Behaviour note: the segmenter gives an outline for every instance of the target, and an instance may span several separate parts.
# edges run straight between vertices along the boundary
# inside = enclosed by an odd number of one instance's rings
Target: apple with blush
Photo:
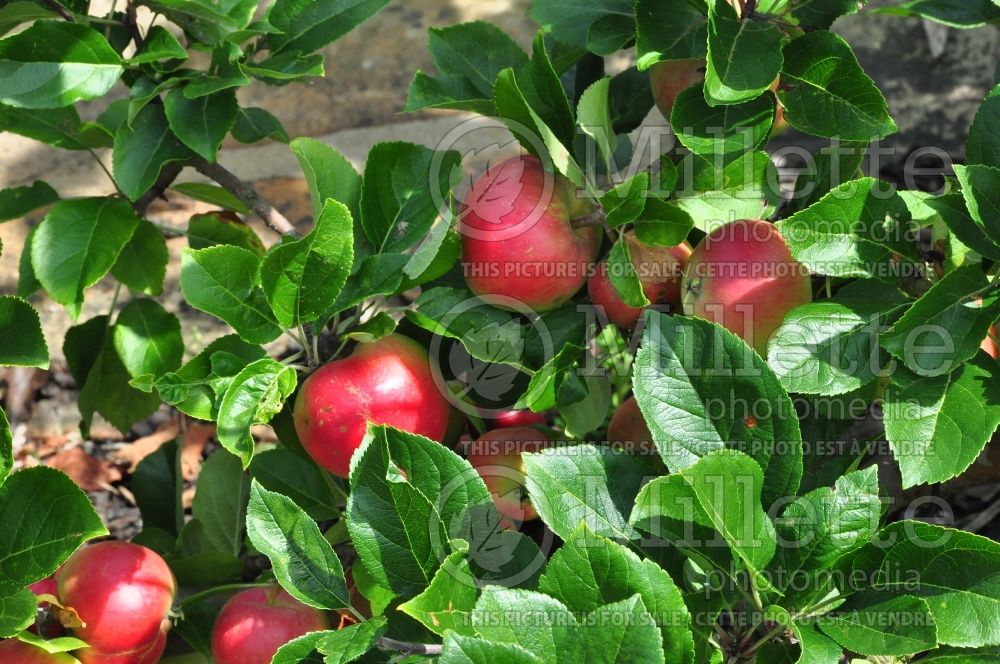
[[[545,432],[535,428],[520,426],[488,431],[479,438],[468,445],[466,452],[467,460],[480,475],[493,497],[497,509],[503,518],[502,525],[511,528],[514,522],[521,522],[535,519],[538,515],[528,499],[522,453],[539,451],[555,443]]]
[[[212,656],[215,664],[269,664],[273,656],[282,645],[309,632],[327,630],[330,626],[326,615],[321,611],[298,601],[277,585],[242,590],[228,600],[219,613],[212,631],[211,644]]]
[[[569,301],[584,285],[602,240],[602,228],[598,224],[584,223],[574,226],[574,221],[591,215],[594,206],[585,198],[579,197],[573,184],[563,176],[546,171],[538,157],[521,155],[492,166],[474,182],[462,205],[460,223],[462,266],[468,288],[488,304],[512,310],[529,309],[538,312],[550,310]]]
[[[0,661],[4,664],[78,664],[72,655],[65,653],[48,653],[46,650],[14,638],[0,640]]]
[[[399,334],[392,334],[371,343],[359,344],[350,356],[324,364],[304,381],[298,393],[294,407],[294,425],[306,452],[321,466],[341,477],[348,477],[351,458],[362,442],[369,422],[393,427],[443,443],[448,431],[453,409],[435,379],[427,351],[415,341]]]

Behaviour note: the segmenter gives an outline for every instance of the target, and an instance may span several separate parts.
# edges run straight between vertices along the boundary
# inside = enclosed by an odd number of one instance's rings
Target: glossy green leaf
[[[261,486],[270,491],[280,493],[290,498],[316,521],[325,521],[335,519],[340,516],[339,504],[341,499],[332,489],[324,470],[318,467],[315,463],[284,447],[278,447],[255,454],[249,469],[250,474]]]
[[[543,660],[536,656],[526,649],[514,644],[496,642],[484,639],[465,636],[451,632],[445,636],[443,650],[439,661],[443,664],[492,664],[496,662],[503,662],[507,664],[542,664]]]
[[[117,184],[128,198],[135,201],[153,185],[165,164],[175,161],[189,159],[193,154],[171,130],[163,106],[158,104],[149,104],[140,111],[131,123],[123,123],[115,135],[112,159],[112,169]]]
[[[0,501],[5,506],[0,515],[0,530],[6,534],[0,541],[0,594],[5,594],[50,575],[85,541],[108,533],[86,495],[74,482],[61,472],[44,466],[38,466],[13,473],[0,487]]]
[[[671,112],[670,123],[680,142],[691,151],[708,159],[714,159],[725,165],[742,155],[757,149],[766,141],[770,133],[775,114],[775,105],[773,95],[763,94],[743,103],[713,107],[706,102],[700,86],[692,86],[678,95]]]
[[[27,588],[8,588],[9,592],[0,592],[0,638],[9,638],[26,629],[34,623],[37,611],[37,599],[33,592]]]
[[[353,220],[346,206],[330,198],[317,219],[314,228],[301,239],[288,239],[272,248],[264,258],[261,268],[261,281],[264,294],[279,323],[286,328],[292,328],[318,320],[340,293],[350,273],[353,261]]]
[[[706,57],[707,46],[708,3],[701,0],[639,0],[635,3],[636,31],[636,45],[639,69],[644,70],[657,61],[669,60],[697,59]]]
[[[874,592],[871,597],[865,594],[857,596],[828,616],[824,616],[820,624],[822,631],[848,650],[864,655],[911,655],[937,646],[934,622],[928,610],[928,605],[923,599],[907,595],[887,598]]]
[[[313,520],[290,499],[280,494],[268,491],[255,481],[251,484],[249,505],[247,513],[247,534],[254,546],[271,560],[276,577],[286,591],[307,605],[323,609],[335,609],[350,606],[350,600],[340,560]]]
[[[636,662],[665,663],[662,637],[653,618],[647,610],[641,597],[637,594],[627,599],[598,607],[582,619],[581,624],[584,651],[588,653],[587,661],[609,664]]]
[[[416,619],[433,633],[443,636],[450,632],[467,635],[475,635],[471,620],[472,612],[478,596],[478,590],[471,570],[463,552],[454,552],[447,557],[435,574],[429,585],[422,593],[399,605],[399,610]]]
[[[254,442],[250,429],[255,424],[266,423],[281,410],[285,400],[293,393],[297,382],[295,370],[269,358],[265,358],[248,365],[233,378],[219,406],[218,421],[218,435],[220,444],[242,460],[244,469],[249,465],[254,449]]]
[[[55,202],[59,200],[59,195],[52,187],[42,180],[36,180],[30,185],[7,188],[0,190],[0,222],[19,218],[39,208]]]
[[[472,615],[473,624],[478,634],[489,641],[516,645],[535,655],[544,662],[571,661],[581,661],[583,651],[578,637],[579,629],[577,620],[567,607],[555,599],[537,592],[525,590],[511,590],[494,587],[485,587]]]
[[[115,263],[111,268],[111,273],[115,278],[134,292],[154,296],[162,293],[169,256],[165,239],[161,231],[149,221],[140,220],[132,236],[121,250]]]
[[[278,53],[285,51],[311,52],[317,50],[341,37],[386,5],[389,0],[322,0],[316,1],[294,0],[277,0],[267,14],[267,20],[277,31],[266,36],[266,44],[271,51]]]
[[[185,298],[191,306],[216,316],[230,324],[240,337],[251,343],[266,343],[279,336],[280,330],[260,287],[260,260],[253,252],[234,246],[222,245],[199,250],[188,249],[182,254],[180,285]]]
[[[180,322],[174,314],[168,312],[157,302],[147,299],[135,299],[128,303],[116,316],[113,334],[113,341],[119,357],[130,376],[136,377],[152,374],[157,376],[179,369],[183,358],[184,347]]]
[[[131,64],[153,63],[160,60],[181,59],[187,59],[188,55],[187,51],[168,29],[159,25],[155,25],[148,29],[143,45],[128,61]]]
[[[350,161],[335,149],[315,139],[302,137],[291,141],[290,146],[298,161],[308,184],[311,198],[314,216],[319,217],[328,199],[336,200],[346,206],[351,212],[353,218],[358,219],[359,202],[361,197],[361,178]]]
[[[631,3],[627,0],[534,0],[528,14],[536,23],[558,40],[568,45],[583,49],[588,47],[589,37],[596,23],[611,18],[629,23],[633,20]]]
[[[288,143],[290,139],[279,119],[265,109],[258,107],[239,107],[235,122],[231,130],[233,138],[242,143],[255,143],[268,138],[279,142]]]
[[[59,20],[40,20],[25,30],[0,41],[0,77],[4,82],[0,95],[0,103],[25,108],[56,108],[102,96],[117,82],[123,71],[121,58],[100,32],[84,24]]]
[[[746,451],[765,472],[764,501],[767,506],[782,497],[796,492],[802,473],[801,433],[792,403],[777,377],[743,341],[724,328],[701,319],[672,317],[647,311],[642,343],[636,356],[633,380],[635,396],[661,456],[672,471],[683,470],[711,452],[729,448]],[[755,405],[768,404],[763,410]]]
[[[710,106],[734,104],[754,99],[770,87],[782,68],[782,32],[776,25],[761,21],[741,20],[727,0],[713,0],[709,3],[707,65],[704,89],[704,98]]]
[[[139,220],[126,201],[119,198],[94,197],[59,201],[48,213],[34,235],[31,248],[31,260],[36,276],[50,296],[59,303],[69,306],[83,303],[83,290],[93,285],[111,269],[123,248],[135,232]]]
[[[250,482],[238,458],[223,450],[216,450],[202,464],[192,508],[193,517],[199,520],[205,527],[205,540],[215,549],[238,556],[242,549]]]
[[[49,354],[37,311],[27,301],[15,296],[0,296],[0,335],[5,341],[0,350],[0,366],[28,366],[46,369],[49,365]]]
[[[207,161],[214,162],[219,148],[223,140],[235,123],[238,107],[235,93],[231,90],[203,96],[192,99],[186,96],[182,88],[175,88],[167,94],[164,100],[164,108],[169,126],[174,135],[188,147]]]
[[[387,620],[383,617],[374,617],[369,620],[326,633],[324,637],[317,643],[317,650],[325,655],[324,664],[346,664],[357,660],[374,648],[380,637],[385,633],[387,626]]]

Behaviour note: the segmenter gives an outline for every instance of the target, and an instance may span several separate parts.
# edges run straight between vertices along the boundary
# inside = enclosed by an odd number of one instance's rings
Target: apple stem
[[[575,229],[593,225],[600,225],[605,223],[605,213],[603,209],[598,207],[591,213],[585,216],[572,219],[570,220],[571,227]]]
[[[379,646],[384,649],[393,650],[407,655],[420,654],[433,656],[442,654],[443,648],[442,644],[431,644],[417,643],[401,641],[387,637],[381,637],[378,641]]]

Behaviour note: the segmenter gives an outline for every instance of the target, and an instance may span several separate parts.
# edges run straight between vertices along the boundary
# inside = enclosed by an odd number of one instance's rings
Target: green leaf
[[[239,107],[236,119],[231,131],[233,138],[242,143],[255,143],[268,138],[279,142],[288,143],[290,139],[281,122],[272,114],[265,109],[258,107]]]
[[[159,25],[155,25],[148,30],[142,47],[128,60],[128,64],[135,64],[152,63],[161,60],[179,60],[187,59],[188,55],[187,51],[168,29]]]
[[[522,454],[527,489],[533,505],[545,523],[560,537],[567,539],[583,521],[596,534],[623,540],[635,539],[638,535],[628,523],[622,511],[627,510],[638,488],[645,467],[637,465],[630,469],[632,476],[613,477],[609,465],[615,453],[587,444],[570,447],[557,447],[535,453]],[[619,493],[623,488],[625,495]]]
[[[867,177],[841,184],[809,207],[776,224],[794,257],[814,274],[844,277],[873,277],[894,280],[899,268],[893,265],[892,253],[912,254],[915,235],[905,203],[895,192],[889,193],[882,181]]]
[[[18,639],[37,647],[51,654],[67,652],[87,647],[86,643],[78,638],[66,636],[47,639],[40,637],[35,634],[26,631],[17,635]]]
[[[978,293],[985,290],[989,281],[979,265],[968,265],[956,269],[946,275],[909,308],[897,322],[881,336],[882,346],[913,372],[925,376],[936,376],[948,373],[977,354],[981,343],[986,336],[990,327],[1000,316],[1000,294],[994,289],[980,297]]]
[[[854,597],[832,614],[823,617],[819,624],[823,632],[850,651],[865,655],[889,655],[896,656],[911,655],[937,646],[934,622],[928,611],[928,604],[923,599],[907,595],[887,598],[877,592]]]
[[[132,487],[140,512],[144,529],[157,528],[175,536],[180,532],[184,524],[184,508],[182,500],[183,479],[180,466],[180,450],[177,440],[172,440],[162,445],[155,451],[140,461],[133,475],[134,486]]]
[[[677,473],[655,479],[644,486],[636,499],[635,507],[630,517],[631,524],[655,534],[655,520],[662,516],[674,516],[681,509],[687,510],[694,509],[694,515],[685,514],[687,519],[693,517],[694,522],[713,527],[725,540],[732,552],[743,561],[750,573],[755,575],[762,571],[775,555],[776,547],[774,526],[760,506],[765,480],[759,465],[749,456],[734,450],[718,450],[704,456],[694,464]],[[693,497],[697,504],[691,505],[684,497]]]
[[[638,308],[645,307],[650,303],[643,289],[643,284],[635,270],[630,254],[628,243],[623,235],[613,246],[607,260],[610,280],[618,294],[626,305]]]
[[[264,350],[259,346],[242,341],[237,335],[227,335],[215,340],[177,371],[160,376],[154,384],[162,399],[190,416],[204,420],[216,420],[218,407],[230,382],[243,367],[266,357]],[[222,363],[223,359],[235,359],[235,362]]]
[[[979,108],[969,130],[966,145],[966,159],[968,164],[981,164],[1000,168],[1000,138],[998,138],[998,128],[1000,128],[1000,84],[990,91]]]
[[[35,620],[38,606],[36,596],[29,588],[10,588],[8,592],[0,593],[0,638],[6,638],[13,637],[33,624]]]
[[[202,249],[219,245],[227,245],[239,247],[254,253],[262,259],[265,254],[265,248],[261,239],[252,228],[233,213],[219,211],[193,215],[188,221],[188,242],[191,249]]]
[[[220,444],[242,460],[244,469],[249,465],[254,449],[254,442],[250,430],[252,425],[267,422],[280,411],[285,401],[294,391],[297,380],[295,370],[269,358],[265,358],[248,365],[234,377],[219,406],[218,421],[218,436]]]
[[[7,477],[13,467],[13,441],[11,428],[5,412],[0,407],[0,486]]]
[[[36,180],[30,185],[7,188],[0,191],[0,222],[12,220],[22,217],[35,210],[55,202],[59,200],[59,195],[52,187],[42,180]]]
[[[94,99],[107,93],[118,80],[123,71],[121,58],[99,32],[83,24],[56,20],[41,20],[23,31],[0,41],[0,78],[5,82],[0,95],[0,102],[17,107],[37,109],[64,107],[82,100]]]
[[[0,487],[0,501],[5,507],[0,513],[0,529],[5,535],[0,541],[0,594],[5,594],[50,575],[86,540],[109,534],[86,495],[74,482],[61,472],[44,466],[38,466],[13,473]]]
[[[354,306],[376,295],[391,294],[397,292],[402,282],[402,270],[409,260],[406,254],[390,253],[370,256],[362,262],[359,269],[349,277],[340,295],[323,317],[328,318],[339,312]]]
[[[189,159],[193,155],[171,130],[163,106],[158,104],[149,104],[140,111],[131,123],[123,123],[115,134],[112,161],[113,174],[118,185],[129,199],[135,201],[153,185],[164,165],[174,161]]]
[[[317,643],[317,650],[325,655],[324,664],[346,664],[357,660],[374,647],[380,638],[386,631],[387,621],[385,617],[375,617],[368,620],[333,631],[326,632],[324,637]]]
[[[889,115],[887,103],[877,86],[863,71],[848,44],[841,37],[829,32],[818,31],[808,33],[784,45],[784,63],[781,73],[781,87],[778,94],[786,119],[790,125],[807,133],[849,141],[867,141],[886,137],[896,131],[896,126]]]
[[[494,587],[485,587],[471,617],[478,635],[490,641],[517,645],[540,658],[543,662],[581,661],[578,623],[574,615],[560,602],[543,594],[526,590],[511,590]]]
[[[20,25],[37,19],[56,18],[56,14],[48,8],[31,1],[15,1],[7,2],[0,10],[0,35],[6,34]]]
[[[606,420],[611,404],[611,385],[609,380],[602,376],[583,376],[583,381],[586,393],[579,401],[559,404],[559,412],[565,421],[565,430],[569,436],[581,438],[601,427]],[[559,392],[561,397],[566,388],[565,380]]]
[[[0,296],[0,338],[5,339],[0,351],[0,366],[26,366],[47,369],[49,365],[49,355],[37,311],[27,301],[15,296]],[[0,478],[6,473],[0,472]]]
[[[405,111],[413,111],[429,108],[439,108],[470,111],[490,115],[494,115],[493,90],[494,81],[501,70],[510,67],[517,69],[527,64],[528,59],[521,47],[504,32],[492,24],[478,21],[429,30],[429,48],[432,60],[439,74],[436,78],[418,70],[409,86]]]
[[[613,157],[617,144],[617,139],[612,123],[609,104],[610,77],[604,77],[590,85],[581,95],[577,107],[577,122],[581,130],[595,142],[599,150],[605,165],[611,170]]]
[[[979,649],[966,649],[944,646],[927,652],[921,658],[923,662],[941,664],[995,664],[1000,657],[1000,653],[996,647],[986,647]]]
[[[939,214],[941,220],[953,236],[960,242],[985,257],[995,260],[1000,259],[1000,245],[987,232],[984,225],[970,214],[963,193],[951,193],[943,196],[927,199],[926,204]]]
[[[1000,391],[1000,377],[994,360],[980,353],[970,361],[962,364],[951,373],[932,377],[917,376],[903,369],[898,370],[885,390],[884,414],[886,435],[901,471],[903,488],[907,488],[925,483],[939,483],[960,475],[975,461],[1000,424],[1000,406],[996,399]]]
[[[586,661],[612,664],[619,662],[640,662],[665,663],[662,636],[639,594],[626,599],[599,607],[583,618],[583,649],[589,653]]]
[[[654,198],[647,198],[645,205],[635,225],[635,234],[637,239],[644,243],[656,246],[672,247],[684,242],[694,225],[694,219],[686,212],[673,202],[669,202]]]
[[[80,150],[107,146],[108,135],[105,130],[91,123],[83,123],[74,107],[51,109],[23,109],[0,105],[0,129],[31,138],[63,149]]]
[[[995,619],[1000,603],[1000,589],[997,584],[1000,574],[1000,544],[981,536],[916,521],[901,521],[889,525],[879,533],[877,543],[858,553],[857,560],[874,563],[870,570],[878,580],[885,580],[880,586],[885,592],[919,596],[926,601],[937,627],[937,642],[944,645],[975,647],[1000,643],[1000,622]],[[878,557],[873,560],[871,554],[873,550]]]
[[[255,455],[249,468],[250,474],[261,486],[270,491],[280,493],[289,497],[315,520],[320,521],[332,520],[340,516],[339,502],[340,498],[333,492],[323,470],[310,460],[306,459],[284,447],[266,450]]]
[[[757,149],[766,141],[770,133],[775,114],[774,96],[766,93],[744,103],[713,107],[706,102],[700,86],[692,86],[678,95],[671,112],[670,123],[680,142],[691,151],[724,166],[746,153]]]
[[[1000,22],[1000,7],[990,0],[909,0],[900,5],[874,8],[876,13],[915,17],[934,21],[955,28],[973,28]]]
[[[202,0],[144,0],[143,4],[155,11],[161,13],[183,29],[188,34],[204,44],[212,45],[222,40],[228,35],[247,26],[251,17],[245,13],[247,8],[247,2],[231,2],[219,3]]]
[[[298,161],[308,184],[315,218],[319,216],[328,199],[333,199],[348,207],[354,219],[359,219],[359,203],[361,196],[361,177],[347,158],[333,148],[315,139],[300,136],[289,144]]]
[[[111,273],[115,278],[134,292],[154,296],[162,294],[166,270],[169,257],[165,238],[159,229],[148,221],[140,220],[132,236],[121,250],[115,263],[111,268]]]
[[[386,5],[389,0],[323,0],[315,1],[293,0],[277,0],[266,15],[267,20],[277,31],[264,37],[266,45],[274,53],[289,51],[311,52],[319,49],[346,34]]]
[[[128,303],[116,316],[113,334],[113,343],[123,364],[132,378],[152,374],[158,376],[175,370],[180,367],[183,358],[184,348],[180,322],[175,315],[166,311],[157,302],[147,299],[136,299]]]
[[[316,649],[318,643],[330,632],[324,631],[307,633],[283,644],[272,657],[271,664],[320,664],[324,660]]]
[[[521,84],[521,79],[511,68],[504,69],[498,76],[494,88],[494,93],[498,114],[521,144],[527,151],[538,156],[543,156],[543,151],[548,153],[551,162],[559,172],[576,185],[583,186],[584,182],[583,170],[573,157],[557,132],[555,128],[551,127],[533,107],[525,95],[527,87]]]
[[[329,198],[312,231],[300,239],[288,239],[272,248],[264,258],[261,269],[261,279],[263,291],[279,323],[288,329],[318,320],[340,293],[350,273],[353,260],[353,223],[349,210],[341,203]]]
[[[707,55],[707,44],[708,4],[700,0],[638,0],[635,4],[636,25],[637,29],[636,44],[639,68],[644,70],[657,61],[668,60],[701,59]]]
[[[223,140],[235,123],[238,107],[235,92],[228,90],[191,99],[184,94],[183,88],[175,88],[165,96],[164,105],[167,120],[172,133],[188,147],[209,162],[214,162],[219,148]]]
[[[459,527],[476,505],[493,510],[492,499],[479,475],[468,462],[437,442],[383,426],[373,427],[352,460],[350,483],[351,489],[347,505],[348,529],[361,561],[375,582],[404,598],[416,596],[430,584],[441,560],[446,558],[449,529]]]
[[[861,9],[864,3],[853,0],[798,0],[791,3],[791,18],[802,28],[806,30],[828,30],[837,18],[857,12]],[[777,0],[776,4],[780,9],[783,0]]]
[[[265,489],[254,480],[251,485],[249,505],[247,513],[247,534],[255,548],[268,556],[272,563],[276,577],[286,591],[307,605],[322,609],[336,609],[351,606],[342,566],[339,559],[315,522],[289,498]]]
[[[663,208],[656,208],[646,213],[645,208],[653,202],[667,204],[658,199],[653,199],[649,193],[650,177],[648,173],[643,171],[617,184],[601,196],[600,202],[605,212],[605,221],[611,228],[633,222],[640,218],[654,218]]]
[[[632,23],[632,4],[627,0],[534,0],[528,14],[539,26],[558,40],[568,45],[583,49],[588,48],[590,35],[594,25],[609,18]]]
[[[459,163],[458,153],[452,152],[437,152],[425,147],[403,142],[377,143],[369,153],[366,164],[361,196],[361,221],[366,235],[379,253],[397,252],[410,248],[425,235],[439,214],[439,206],[448,200],[448,194]]]
[[[538,589],[565,604],[570,610],[578,613],[593,611],[603,605],[638,596],[659,627],[665,652],[665,661],[674,664],[689,664],[694,661],[694,643],[689,626],[691,618],[680,592],[671,577],[653,561],[639,558],[634,552],[605,538],[595,536],[585,525],[581,525],[567,538],[565,543],[553,554],[539,580]]]
[[[433,633],[443,636],[450,632],[470,636],[475,634],[471,621],[472,612],[477,600],[478,590],[471,570],[463,552],[456,552],[449,555],[442,563],[428,586],[422,593],[399,605],[398,609],[417,620]]]
[[[205,526],[205,541],[215,549],[238,556],[242,549],[249,490],[249,481],[238,458],[222,450],[215,450],[202,465],[192,508],[193,516]]]
[[[241,64],[241,70],[259,80],[272,85],[283,85],[289,82],[312,76],[319,77],[324,76],[324,56],[320,53],[306,55],[296,52],[285,52],[254,64]]]
[[[462,635],[451,632],[445,636],[442,654],[438,661],[442,664],[493,664],[500,661],[506,664],[542,664],[543,660],[536,656],[526,649],[514,644],[496,642]]]
[[[802,472],[801,435],[792,402],[772,371],[745,343],[726,329],[698,318],[683,318],[648,312],[641,346],[636,356],[633,383],[635,396],[661,456],[672,471],[684,470],[711,452],[731,448],[747,452],[765,472],[764,501],[769,506],[781,497],[794,494],[799,484]],[[763,411],[755,405],[770,404]]]
[[[833,395],[842,394],[858,389],[876,378],[888,359],[879,349],[878,341],[880,332],[902,315],[908,300],[896,287],[877,280],[860,280],[846,285],[832,298],[801,305],[789,312],[769,343],[768,351],[769,365],[789,393]]]
[[[1000,208],[1000,168],[982,165],[971,165],[967,166],[957,165],[954,170],[962,187],[962,192],[967,204],[968,210],[976,222],[985,229],[987,235],[991,238],[997,238],[1000,233],[1000,223],[995,216]]]
[[[782,69],[782,54],[781,47],[784,36],[778,26],[765,22],[739,19],[735,10],[727,0],[715,0],[709,3],[707,63],[704,90],[704,98],[709,106],[733,104],[751,100],[759,96],[772,85]]]
[[[218,186],[206,183],[193,182],[171,184],[170,189],[178,192],[192,199],[208,203],[242,214],[251,214],[250,208],[233,194]],[[194,215],[197,217],[202,215]]]
[[[868,148],[867,141],[837,143],[817,150],[812,156],[813,168],[804,170],[797,177],[791,203],[791,211],[795,212],[808,207],[819,200],[833,189],[855,178]]]
[[[83,303],[83,290],[93,285],[111,269],[120,253],[138,226],[139,220],[127,202],[119,198],[93,197],[88,198],[63,200],[53,206],[36,231],[31,245],[31,260],[35,274],[50,296],[59,303],[69,306]]]
[[[838,478],[834,487],[822,487],[799,497],[785,508],[775,523],[779,544],[778,554],[786,592],[783,605],[789,608],[805,608],[805,602],[824,589],[824,572],[832,568],[835,562],[871,541],[878,529],[881,513],[877,469],[873,466],[863,470],[853,472]]]
[[[281,333],[260,287],[260,259],[250,251],[238,247],[223,245],[199,250],[188,249],[183,252],[181,263],[180,285],[185,298],[191,306],[216,316],[229,323],[246,342],[262,344],[273,340]]]

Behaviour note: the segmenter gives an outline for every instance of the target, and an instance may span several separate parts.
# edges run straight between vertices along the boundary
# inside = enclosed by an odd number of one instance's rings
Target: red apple
[[[74,658],[67,653],[51,654],[38,647],[16,639],[0,640],[0,661],[4,664],[75,664]]]
[[[990,329],[987,337],[983,341],[980,348],[988,354],[995,360],[1000,354],[1000,350],[995,339],[1000,338],[1000,329],[996,326],[990,327]]]
[[[233,596],[223,607],[217,618],[213,629],[211,649],[215,664],[269,664],[276,651],[284,644],[306,633],[329,629],[328,620],[322,611],[301,603],[278,586],[247,589]]]
[[[467,284],[472,291],[486,301],[497,306],[518,310],[523,305],[536,311],[552,309],[568,301],[585,283],[589,269],[600,247],[602,231],[600,226],[591,224],[573,228],[571,220],[591,214],[591,203],[577,197],[575,187],[564,177],[546,172],[537,157],[524,155],[507,160],[488,169],[473,185],[464,202],[460,230],[462,237],[462,264]]]
[[[154,664],[159,661],[166,646],[167,633],[169,629],[169,620],[165,620],[159,632],[152,642],[140,646],[130,651],[111,654],[106,654],[90,648],[74,652],[82,664]]]
[[[387,425],[442,442],[449,426],[452,408],[436,384],[427,351],[414,341],[396,333],[372,343],[359,345],[349,357],[331,362],[321,367],[304,382],[297,397],[294,409],[294,419],[296,430],[305,449],[317,463],[338,476],[348,477],[351,457],[363,440],[368,422]]]
[[[547,421],[545,415],[541,413],[536,413],[530,410],[507,410],[496,415],[493,419],[493,424],[498,428],[521,427],[527,427],[533,425],[546,425]]]
[[[662,307],[668,305],[671,312],[679,310],[681,302],[680,283],[684,268],[692,251],[686,241],[674,247],[663,247],[647,244],[636,238],[633,231],[629,231],[624,236],[629,248],[632,265],[638,276],[650,305]],[[588,280],[588,292],[591,302],[602,307],[609,322],[627,329],[634,327],[642,314],[643,309],[629,306],[622,300],[610,279],[608,264],[604,260]]]
[[[89,644],[93,652],[85,655],[92,662],[104,661],[95,657],[145,652],[153,646],[155,641],[165,638],[162,632],[176,592],[175,581],[166,563],[158,554],[143,546],[121,541],[106,541],[86,546],[76,551],[56,573],[60,602],[77,612],[84,626],[75,629],[75,635]]]
[[[544,433],[534,428],[526,427],[513,427],[489,431],[470,444],[467,450],[467,459],[479,474],[493,496],[497,509],[503,517],[516,521],[525,521],[537,518],[537,513],[528,500],[524,472],[523,460],[521,456],[522,452],[536,452],[551,445],[553,441]],[[505,526],[513,525],[505,521]]]
[[[609,423],[607,435],[608,441],[612,446],[631,453],[640,454],[648,454],[655,453],[655,446],[652,441],[652,435],[646,423],[634,397],[630,397],[621,403],[614,413]]]
[[[684,313],[700,317],[719,324],[741,337],[762,356],[766,357],[768,340],[790,310],[811,300],[811,283],[805,268],[793,258],[782,236],[770,222],[756,220],[739,220],[720,227],[700,242],[692,254],[682,284]]]
[[[687,59],[685,60],[674,60],[658,62],[650,68],[650,82],[655,103],[657,107],[666,119],[670,119],[672,110],[675,102],[680,93],[693,85],[703,82],[705,76],[706,64],[705,59]]]

